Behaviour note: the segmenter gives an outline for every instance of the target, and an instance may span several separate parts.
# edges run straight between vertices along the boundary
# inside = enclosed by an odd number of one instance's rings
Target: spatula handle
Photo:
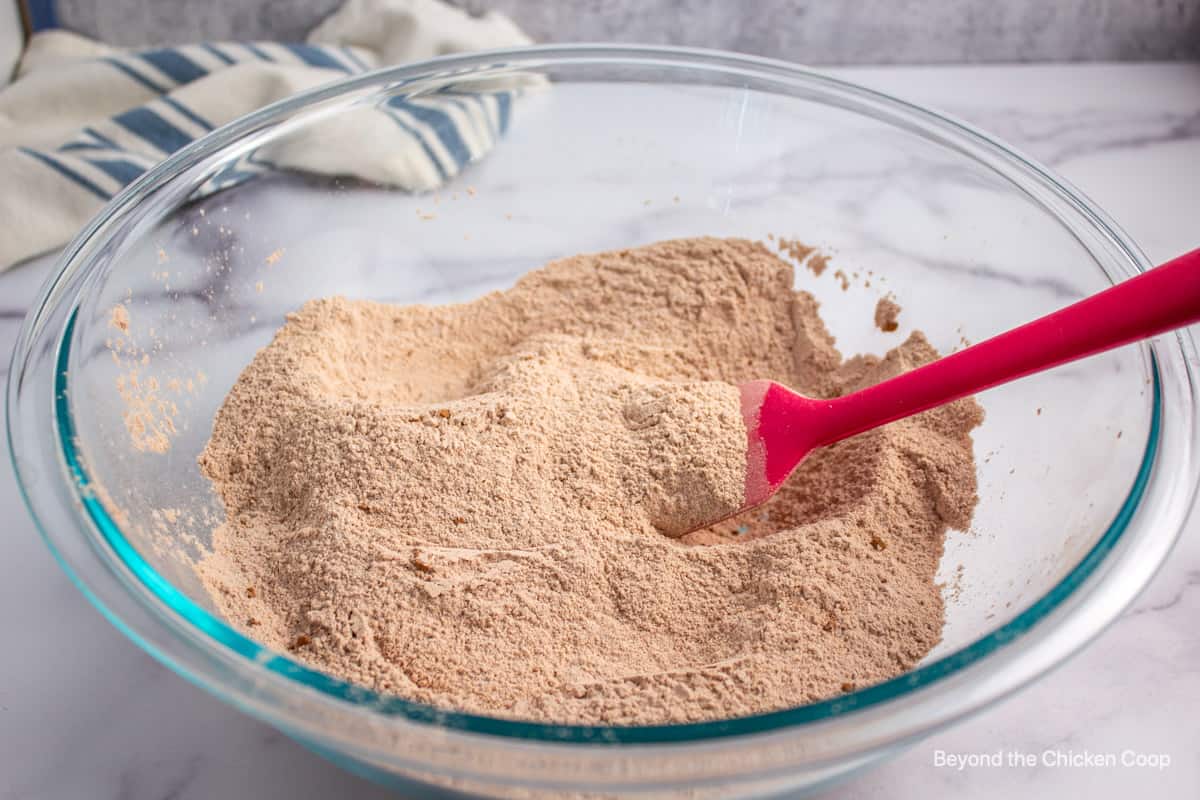
[[[899,419],[1023,376],[1200,321],[1200,248],[1058,311],[889,380],[827,403],[819,445],[827,444],[894,420]]]

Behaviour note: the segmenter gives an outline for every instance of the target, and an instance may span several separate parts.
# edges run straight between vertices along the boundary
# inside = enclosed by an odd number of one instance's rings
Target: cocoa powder
[[[973,400],[960,401],[814,452],[769,504],[708,528],[678,535],[741,505],[745,439],[736,383],[768,377],[820,398],[848,393],[938,357],[919,332],[882,358],[858,356],[842,361],[809,293],[793,290],[794,268],[760,244],[742,240],[692,239],[559,260],[522,278],[512,289],[453,307],[393,306],[337,298],[312,301],[294,314],[242,374],[220,410],[201,462],[228,514],[199,570],[220,611],[249,635],[320,670],[380,691],[470,712],[567,723],[650,724],[739,716],[803,704],[890,678],[914,666],[940,639],[944,608],[935,577],[947,529],[968,527],[976,501],[971,432],[983,415]]]

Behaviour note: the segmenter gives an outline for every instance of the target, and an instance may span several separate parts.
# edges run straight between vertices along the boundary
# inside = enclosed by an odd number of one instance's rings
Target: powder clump
[[[129,332],[130,323],[130,319],[127,307],[123,304],[117,304],[111,309],[110,316],[109,325],[125,333]]]
[[[856,356],[843,362],[808,293],[793,291],[793,268],[757,242],[701,238],[563,259],[525,276],[512,288],[460,306],[401,307],[337,298],[312,301],[295,313],[241,375],[219,412],[200,466],[221,497],[227,514],[198,570],[221,613],[267,644],[319,669],[380,691],[471,712],[567,723],[622,724],[685,722],[751,714],[809,702],[891,677],[913,666],[941,636],[942,600],[934,581],[946,529],[967,527],[976,501],[970,430],[982,420],[979,406],[967,399],[815,452],[769,504],[705,529],[687,532],[698,523],[723,517],[742,505],[746,436],[736,384],[767,377],[817,397],[835,397],[927,362],[938,355],[918,332],[884,357]]]
[[[874,322],[877,328],[884,332],[895,332],[898,328],[898,318],[902,309],[891,296],[885,296],[878,301],[874,312]]]

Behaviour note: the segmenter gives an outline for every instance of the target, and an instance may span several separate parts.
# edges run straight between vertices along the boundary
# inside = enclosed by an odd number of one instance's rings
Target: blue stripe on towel
[[[274,162],[265,158],[256,150],[243,157],[243,160],[263,171],[279,171],[284,169]]]
[[[215,126],[207,120],[167,94],[160,98],[162,102],[170,107],[200,127],[208,131],[213,130]]]
[[[344,46],[339,49],[353,65],[360,71],[367,71],[368,69],[367,65],[358,57],[351,47]]]
[[[76,138],[57,148],[58,152],[67,152],[81,150],[107,150],[118,149],[114,143],[98,134],[89,127],[85,127]]]
[[[158,84],[142,75],[117,59],[113,57],[107,57],[102,59],[139,83],[158,94],[162,94],[166,92],[167,88]]]
[[[395,114],[389,112],[388,115],[398,126],[412,137],[415,141],[419,143],[429,160],[434,166],[443,182],[449,179],[449,175],[440,160],[433,151],[422,135],[402,119]]]
[[[333,69],[343,72],[350,72],[346,66],[332,57],[322,48],[304,44],[285,44],[284,46],[308,65],[315,67]]]
[[[26,147],[17,147],[18,150],[35,159],[92,193],[104,201],[111,199],[111,195],[85,177],[48,155]]]
[[[143,107],[129,110],[113,117],[113,121],[153,145],[165,154],[171,153],[192,141],[192,138],[149,109]]]
[[[494,119],[490,105],[489,105],[487,96],[475,94],[476,95],[463,95],[461,96],[473,102],[478,111],[478,115],[482,118],[485,126],[491,138],[490,144],[494,144],[501,134],[498,125],[498,119]]]
[[[454,162],[460,167],[471,160],[470,150],[466,146],[452,118],[444,111],[423,106],[408,102],[406,98],[396,97],[389,100],[389,105],[399,110],[405,111],[421,122],[429,126],[446,148]]]
[[[146,169],[132,162],[123,160],[97,159],[92,159],[86,159],[88,163],[103,171],[123,186],[131,182],[145,171]]]
[[[179,84],[186,84],[208,74],[206,70],[177,50],[168,48],[139,51],[137,55]]]
[[[67,152],[83,150],[105,150],[112,149],[107,146],[96,142],[70,142],[57,148],[59,152]]]
[[[251,42],[242,43],[243,47],[259,59],[270,62],[275,62],[275,59],[273,58],[267,53]]]
[[[236,63],[235,59],[231,57],[211,43],[203,43],[202,47],[227,65],[232,65]]]
[[[469,121],[467,125],[475,124],[482,125],[485,133],[490,137],[495,138],[497,133],[492,123],[491,117],[480,96],[443,91],[438,93],[438,97],[444,98],[464,115]]]
[[[33,32],[59,27],[54,0],[25,0],[25,8],[30,28]]]
[[[103,144],[113,148],[117,147],[116,143],[93,128],[88,126],[81,130],[84,134],[94,139]]]
[[[497,102],[499,122],[499,131],[502,133],[506,132],[510,119],[512,94],[507,91],[496,92],[494,96]]]

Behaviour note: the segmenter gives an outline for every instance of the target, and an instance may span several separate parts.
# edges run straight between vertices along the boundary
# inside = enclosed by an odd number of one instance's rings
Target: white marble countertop
[[[0,800],[78,798],[97,800],[198,800],[212,798],[382,798],[388,793],[337,769],[274,730],[233,710],[160,666],[103,620],[56,566],[23,508],[7,457],[0,460],[0,526],[5,546],[0,577]],[[1081,654],[1038,683],[964,723],[934,735],[894,761],[829,793],[830,798],[1056,797],[1060,796],[1190,798],[1200,795],[1200,625],[1200,518],[1196,514],[1166,566],[1123,618]],[[1200,244],[1200,64],[838,69],[838,73],[891,93],[957,114],[1025,150],[1071,180],[1126,228],[1151,259],[1161,260]],[[1039,754],[1044,750],[1169,753],[1170,765],[1161,770],[1093,767],[979,767],[960,771],[935,764],[935,752],[992,753],[999,750]],[[0,276],[0,352],[9,353],[17,327],[50,265],[40,258]]]

